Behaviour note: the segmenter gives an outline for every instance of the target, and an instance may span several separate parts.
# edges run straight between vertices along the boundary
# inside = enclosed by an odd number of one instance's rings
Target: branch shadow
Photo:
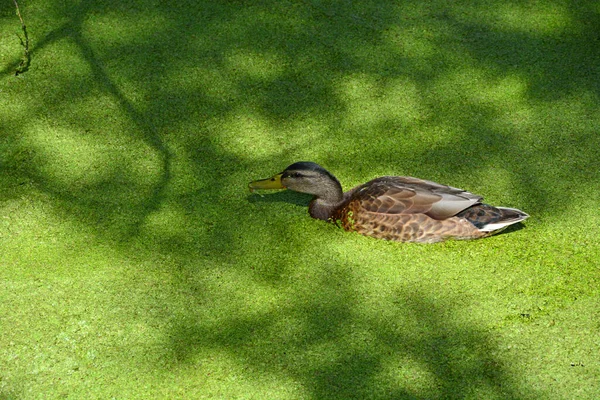
[[[167,336],[169,340],[164,347],[171,352],[164,356],[179,364],[202,363],[209,350],[218,349],[246,365],[251,376],[283,375],[292,380],[311,399],[339,398],[348,399],[415,399],[494,398],[510,399],[543,398],[542,393],[522,386],[511,372],[506,359],[491,336],[464,322],[465,316],[451,304],[453,299],[434,299],[429,295],[409,289],[399,289],[393,294],[380,299],[374,308],[365,308],[352,280],[344,271],[355,270],[361,267],[330,264],[326,273],[314,282],[310,289],[296,288],[295,302],[258,316],[223,316],[216,325],[190,315],[183,324],[175,325]],[[292,320],[296,330],[283,329]],[[222,379],[228,379],[226,372]]]
[[[111,96],[134,127],[123,134],[140,134],[142,141],[159,154],[160,172],[149,193],[118,204],[106,200],[134,181],[119,182],[118,170],[92,186],[77,191],[62,187],[31,165],[0,167],[16,175],[14,183],[25,177],[62,203],[68,215],[83,216],[82,223],[97,227],[99,235],[127,238],[142,236],[139,226],[168,200],[178,204],[188,218],[200,221],[192,230],[192,244],[178,237],[154,241],[144,249],[147,257],[176,254],[191,271],[196,271],[197,256],[241,270],[257,231],[239,229],[252,224],[244,205],[283,202],[305,207],[309,199],[304,195],[284,191],[263,197],[245,195],[245,174],[259,162],[283,168],[294,160],[278,165],[284,157],[326,159],[333,172],[356,170],[360,159],[370,168],[384,164],[394,171],[410,166],[422,178],[435,179],[430,174],[468,178],[471,171],[493,166],[506,169],[519,193],[528,193],[530,201],[524,211],[551,214],[564,211],[569,186],[596,185],[599,179],[598,137],[576,128],[571,137],[540,138],[539,147],[530,147],[493,127],[498,114],[492,107],[462,96],[439,100],[433,82],[447,79],[447,72],[473,66],[454,61],[443,49],[447,41],[460,48],[459,56],[475,59],[474,65],[497,78],[516,71],[526,79],[525,101],[541,102],[567,98],[585,87],[599,95],[598,48],[587,44],[597,42],[600,21],[593,2],[581,2],[575,11],[584,32],[562,40],[511,32],[500,32],[492,26],[464,22],[448,13],[448,3],[430,2],[423,23],[419,3],[367,1],[362,3],[305,1],[297,4],[276,1],[215,3],[210,1],[174,4],[139,1],[132,6],[118,1],[102,4],[83,1],[68,9],[62,4],[65,22],[34,43],[31,55],[38,55],[63,41],[73,43],[90,70],[93,83]],[[515,389],[519,384],[503,361],[493,355],[498,350],[489,335],[453,322],[447,316],[459,314],[449,301],[439,303],[426,293],[397,293],[389,317],[373,312],[360,314],[358,297],[349,277],[327,278],[318,284],[319,294],[284,308],[258,316],[221,317],[217,327],[197,320],[194,314],[167,329],[169,356],[178,363],[186,364],[207,349],[218,348],[261,375],[283,372],[309,391],[311,398],[463,398],[478,390],[491,396],[512,399],[528,397]],[[340,88],[348,76],[369,76],[383,88],[401,78],[414,82],[426,112],[415,121],[384,118],[358,126],[343,125],[352,112]],[[87,19],[113,12],[136,12],[147,8],[166,21],[141,43],[133,39],[105,45],[93,44],[85,25]],[[248,117],[249,108],[272,130],[265,135],[274,149],[264,156],[231,150],[224,119]],[[451,126],[458,132],[441,143],[413,152],[402,148],[403,142],[419,142],[410,131],[426,124]],[[202,186],[169,191],[176,175],[174,148],[181,149],[179,156],[190,160],[191,175],[202,178]],[[292,123],[308,123],[315,118],[327,127],[314,134],[322,145],[296,151],[298,131],[284,130]],[[39,106],[24,112],[23,121],[57,110],[56,98],[46,93]],[[389,46],[383,42],[398,26],[424,33]],[[113,75],[144,88],[141,102],[129,101],[126,90]],[[64,81],[72,102],[90,95],[74,81]],[[288,336],[277,327],[288,319],[299,321],[301,332]],[[188,86],[169,84],[165,77],[180,71],[189,74]],[[561,167],[565,175],[554,187],[547,184],[564,158],[576,160]],[[204,75],[215,71],[230,85],[223,89]],[[414,372],[425,377],[412,386],[396,382],[398,374],[409,382]],[[412,40],[422,47],[422,56],[406,55]],[[508,165],[504,154],[521,155],[522,165]],[[115,224],[109,215],[127,215],[127,224]],[[0,73],[4,79],[15,70],[18,61]],[[573,63],[556,63],[555,59],[568,59],[577,54]],[[254,66],[267,53],[273,60]],[[284,268],[293,268],[294,260],[283,260]],[[178,137],[169,137],[169,133],[180,129]],[[488,153],[500,147],[505,153]],[[282,129],[281,138],[271,132]],[[34,65],[27,78],[34,78]],[[592,116],[598,109],[585,110]],[[436,382],[433,388],[422,382]]]
[[[161,163],[161,173],[149,194],[140,202],[135,205],[137,217],[127,228],[127,232],[121,232],[121,237],[127,237],[136,236],[139,232],[139,227],[147,215],[158,209],[164,199],[164,192],[171,177],[171,163],[172,155],[161,137],[159,130],[147,116],[129,101],[122,91],[109,76],[102,62],[96,55],[91,45],[83,35],[83,23],[93,7],[93,2],[83,1],[69,12],[70,19],[38,41],[30,52],[32,56],[50,46],[62,40],[68,40],[74,43],[91,71],[93,81],[113,98],[136,128],[127,133],[133,134],[140,131],[142,141],[146,143],[160,155]],[[118,171],[114,171],[113,176],[107,176],[103,181],[74,192],[59,186],[41,174],[37,173],[34,168],[26,169],[24,174],[23,169],[20,165],[16,170],[30,180],[35,181],[38,186],[58,200],[84,210],[87,216],[91,210],[92,217],[87,218],[90,223],[97,224],[116,211],[113,202],[101,198],[98,194],[115,190],[115,186],[119,186]],[[8,73],[14,66],[10,65],[0,75]],[[14,172],[15,168],[6,165],[2,167]]]

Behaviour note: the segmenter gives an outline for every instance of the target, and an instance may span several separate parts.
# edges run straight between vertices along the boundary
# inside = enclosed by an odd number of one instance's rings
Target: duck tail
[[[483,232],[498,232],[511,225],[522,221],[528,218],[529,215],[518,209],[503,207],[496,207],[486,204],[480,203],[470,207],[457,214],[458,217],[461,217],[466,219]]]

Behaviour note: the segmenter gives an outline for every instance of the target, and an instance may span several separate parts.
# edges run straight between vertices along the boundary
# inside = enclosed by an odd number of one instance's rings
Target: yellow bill
[[[273,177],[261,180],[257,180],[249,183],[249,188],[251,192],[257,189],[267,189],[265,190],[274,189],[285,189],[281,182],[281,179],[282,173],[273,176]]]

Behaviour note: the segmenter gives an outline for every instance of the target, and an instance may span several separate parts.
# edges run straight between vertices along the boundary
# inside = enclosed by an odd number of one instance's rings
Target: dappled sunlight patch
[[[93,66],[89,64],[79,45],[66,36],[60,38],[60,41],[53,42],[51,46],[43,48],[35,54],[35,63],[32,63],[30,72],[40,71],[41,72],[52,71],[52,73],[44,74],[38,72],[37,78],[47,80],[47,86],[44,88],[53,87],[58,81],[62,84],[58,93],[67,91],[72,95],[68,98],[73,99],[72,93],[75,93],[80,96],[87,93],[90,89],[94,87],[92,78]],[[46,100],[57,94],[51,92],[41,91]],[[57,99],[66,100],[61,96],[56,96]]]
[[[489,165],[476,171],[472,171],[472,174],[476,176],[476,181],[479,182],[480,187],[479,191],[484,192],[484,202],[495,205],[519,208],[514,204],[504,204],[507,202],[519,197],[515,191],[521,185],[515,185],[515,178],[514,173],[506,162],[500,161],[490,161]]]
[[[275,135],[273,129],[265,118],[255,114],[237,114],[229,117],[221,123],[222,129],[220,133],[220,142],[221,146],[239,157],[262,157],[272,153],[273,149],[278,149],[282,144]],[[241,136],[239,132],[245,133]]]
[[[479,79],[480,87],[474,89],[473,98],[479,101],[483,104],[488,104],[500,110],[504,109],[511,110],[517,109],[526,106],[527,93],[529,86],[525,78],[514,73],[503,76]]]
[[[202,281],[205,287],[207,301],[204,308],[194,311],[200,313],[203,323],[211,326],[215,329],[229,318],[252,321],[262,319],[264,314],[277,313],[281,306],[282,297],[276,287],[257,276],[257,263],[247,259],[248,265],[241,268],[223,257],[223,262],[210,269],[202,272]],[[244,291],[240,291],[239,287],[244,287]],[[229,267],[226,266],[229,261]]]
[[[3,260],[5,267],[1,272],[7,274],[7,278],[14,279],[28,278],[35,276],[42,278],[50,277],[69,276],[84,273],[89,270],[108,269],[113,272],[112,268],[123,261],[122,254],[96,236],[94,229],[80,223],[78,219],[66,214],[60,203],[57,204],[51,196],[44,192],[34,193],[2,203],[0,210],[4,216],[0,221]],[[87,251],[80,251],[83,247]]]
[[[69,186],[75,183],[80,183],[84,185],[93,184],[104,179],[107,173],[106,168],[111,166],[109,155],[101,150],[97,139],[86,135],[82,135],[80,131],[59,127],[52,127],[47,124],[30,126],[27,139],[28,143],[37,155],[38,160],[43,162],[36,167],[43,175],[63,186]]]
[[[54,211],[49,199],[42,195],[34,196],[29,196],[4,202],[0,209],[4,215],[1,221],[3,230],[1,237],[3,246],[5,268],[2,272],[8,272],[14,268],[18,269],[23,265],[31,265],[32,262],[43,270],[62,257],[56,257],[55,249],[66,230],[73,229],[73,226],[65,226],[65,222]],[[60,247],[70,248],[75,243],[68,243],[60,242]],[[49,249],[53,249],[50,253]]]
[[[326,131],[327,127],[325,122],[309,118],[283,124],[277,126],[268,119],[254,112],[249,112],[232,115],[220,122],[214,132],[219,135],[219,147],[241,159],[266,159],[289,151],[302,152],[307,151],[307,144]],[[295,161],[290,158],[289,163]],[[280,167],[283,169],[287,164]]]
[[[595,249],[597,248],[597,230],[600,225],[600,216],[597,211],[597,189],[590,188],[587,196],[576,197],[568,203],[564,210],[560,214],[543,212],[529,222],[533,230],[526,240],[533,245],[539,245],[539,241],[550,241],[556,245],[552,248],[540,247],[528,251],[527,258],[533,259],[541,265],[557,267],[563,272],[575,276],[581,275],[582,283],[590,268],[593,269],[596,263]],[[578,286],[583,293],[592,280],[583,285]],[[572,223],[566,226],[565,219],[569,219]]]
[[[151,238],[163,242],[170,242],[173,247],[178,243],[182,244],[193,239],[189,235],[189,221],[190,215],[183,209],[172,203],[164,203],[161,208],[146,216],[140,231],[141,235],[147,235]]]
[[[508,3],[502,2],[497,4],[492,8],[486,8],[488,15],[484,20],[490,21],[495,28],[502,30],[521,33],[538,36],[550,36],[564,34],[566,31],[575,29],[576,24],[566,4],[558,1],[549,1],[547,2],[528,2],[518,3],[512,2]]]
[[[197,164],[198,153],[207,153],[214,149],[205,141],[197,139],[194,133],[197,128],[196,123],[190,123],[189,129],[183,128],[183,132],[191,132],[179,140],[170,145],[171,163],[170,168],[169,193],[174,196],[189,195],[194,193],[198,195],[205,193],[202,189],[207,189],[207,183],[211,182],[219,172],[213,164]],[[212,158],[215,164],[223,162],[216,153]],[[186,143],[188,136],[190,143]]]
[[[537,115],[535,129],[548,129],[553,133],[540,139],[553,140],[554,137],[580,137],[583,135],[589,135],[598,138],[598,126],[600,126],[600,95],[591,88],[579,88],[572,93],[566,94],[560,98],[550,101],[540,101],[536,103],[536,107]],[[581,155],[585,155],[584,151]]]
[[[466,143],[465,150],[473,146],[476,150],[486,152],[495,145],[502,147],[505,152],[491,152],[487,154],[473,154],[486,160],[510,157],[509,149],[515,151],[521,146],[512,140],[516,135],[531,132],[533,126],[539,118],[535,103],[529,99],[529,84],[525,77],[517,74],[496,75],[479,68],[465,68],[442,75],[433,85],[433,89],[429,96],[431,101],[437,100],[436,109],[438,113],[433,119],[440,129],[449,132],[454,131],[459,137],[470,138]],[[454,135],[449,135],[446,142],[448,146],[455,139]],[[458,114],[451,121],[444,116]],[[435,92],[435,99],[431,94]]]
[[[262,81],[266,81],[274,79],[281,75],[284,71],[288,63],[279,55],[275,53],[263,52],[258,53],[250,50],[246,50],[236,49],[225,56],[225,67],[236,74],[242,74],[242,77]]]
[[[0,66],[3,66],[4,62],[9,61],[4,58],[8,52],[12,53],[14,49],[14,56],[20,57],[22,54],[18,45],[18,39],[13,36],[18,34],[22,34],[22,30],[18,18],[14,20],[16,9],[14,3],[9,4],[1,9],[0,20],[0,31],[8,33],[0,38],[0,55],[2,55]]]
[[[518,102],[515,104],[507,104],[503,111],[502,115],[499,115],[497,119],[488,121],[490,122],[490,129],[494,129],[498,131],[512,131],[517,134],[523,134],[531,130],[536,122],[536,111],[534,107],[526,102],[519,104]]]
[[[392,26],[382,34],[383,39],[396,49],[399,54],[411,60],[417,67],[429,69],[431,61],[437,54],[437,46],[433,40],[435,36],[426,32],[426,30],[419,26],[407,26],[402,24]]]
[[[206,348],[199,349],[198,353],[193,356],[189,363],[173,365],[177,372],[177,380],[181,380],[184,385],[188,386],[187,381],[198,382],[198,395],[209,393],[215,393],[218,397],[229,398],[246,398],[250,392],[258,398],[271,399],[291,399],[310,398],[310,394],[292,377],[284,370],[277,371],[273,368],[266,372],[266,364],[241,362],[239,358],[226,350],[208,345]],[[189,389],[181,393],[185,398],[189,393]]]
[[[102,53],[122,47],[130,51],[134,51],[138,48],[143,48],[156,36],[156,32],[169,29],[170,23],[176,21],[170,21],[162,14],[153,10],[147,9],[143,10],[136,10],[130,13],[121,10],[116,12],[90,13],[83,23],[82,32],[90,42],[93,45]]]
[[[474,113],[490,112],[495,116],[503,112],[513,112],[523,107],[528,108],[527,98],[529,86],[524,77],[516,74],[510,74],[499,77],[482,68],[472,67],[465,67],[442,74],[433,84],[433,91],[438,99],[444,101],[440,104],[444,111],[449,112],[462,110],[470,115]]]
[[[337,85],[340,97],[346,105],[346,111],[344,115],[344,123],[353,128],[357,129],[364,128],[393,120],[395,124],[408,125],[418,123],[426,117],[426,112],[422,104],[422,99],[416,84],[407,78],[399,78],[392,80],[381,81],[366,74],[360,75],[351,75],[340,79]]]
[[[139,195],[146,196],[161,177],[163,165],[157,152],[150,147],[130,139],[117,138],[88,131],[45,123],[30,125],[23,143],[32,150],[31,169],[42,179],[42,183],[52,191],[61,192],[69,192],[73,195],[92,198],[109,202],[129,200],[134,203],[139,201]]]
[[[448,23],[448,17],[445,10],[438,10],[429,9],[418,12],[423,14],[407,20],[402,19],[401,23],[392,25],[382,33],[381,39],[387,46],[380,50],[388,54],[388,62],[391,54],[395,55],[394,62],[386,68],[384,72],[394,71],[398,74],[413,76],[417,78],[426,79],[443,73],[453,68],[460,68],[474,64],[474,60],[465,43],[463,35],[458,26]]]
[[[149,271],[134,276],[135,264],[112,248],[95,246],[89,241],[90,251],[81,252],[82,243],[70,252],[60,252],[55,246],[47,249],[48,255],[31,254],[39,258],[39,265],[31,259],[27,268],[21,265],[11,269],[13,275],[3,281],[7,290],[2,302],[11,307],[11,312],[2,319],[12,328],[2,336],[10,346],[1,346],[0,357],[11,354],[13,369],[9,381],[22,379],[23,370],[28,374],[28,390],[32,393],[41,393],[47,390],[48,379],[52,379],[61,390],[68,390],[74,385],[87,387],[91,381],[106,380],[107,386],[119,387],[121,394],[126,383],[121,381],[117,366],[122,366],[139,377],[147,373],[146,364],[152,364],[152,372],[164,361],[159,359],[156,346],[160,337],[164,314],[172,304],[171,298],[165,298],[158,279],[165,278]],[[60,374],[61,379],[53,380],[53,373]],[[19,280],[25,273],[29,279]],[[31,333],[35,339],[28,340]],[[78,380],[77,385],[71,379]]]
[[[298,160],[304,160],[321,159],[330,155],[331,149],[324,150],[324,155],[319,152],[318,146],[313,145],[318,142],[324,143],[327,139],[331,126],[328,120],[324,119],[307,116],[290,122],[278,127],[276,130],[280,136],[280,142],[282,145],[279,150],[282,162],[289,162],[289,164]]]
[[[440,397],[440,392],[437,387],[439,383],[437,382],[435,374],[430,370],[426,362],[410,356],[405,353],[392,354],[383,361],[380,370],[377,374],[378,379],[384,382],[387,382],[389,386],[402,388],[403,392],[409,394],[415,398],[429,398],[431,399]]]

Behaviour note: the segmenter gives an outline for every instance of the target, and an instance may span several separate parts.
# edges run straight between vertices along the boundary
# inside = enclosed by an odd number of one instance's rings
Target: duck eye
[[[288,176],[292,178],[297,178],[302,177],[302,174],[301,174],[297,172],[293,172],[288,175]]]

